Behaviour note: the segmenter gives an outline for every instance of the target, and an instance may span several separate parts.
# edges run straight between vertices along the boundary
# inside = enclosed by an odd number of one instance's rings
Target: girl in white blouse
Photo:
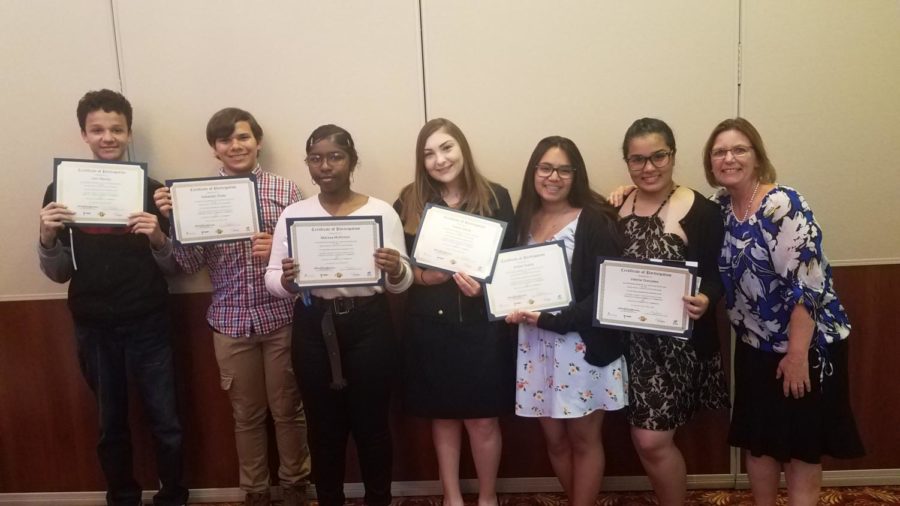
[[[343,483],[347,438],[352,433],[356,445],[365,489],[365,503],[372,506],[387,506],[391,501],[391,469],[392,457],[388,413],[393,376],[397,361],[396,345],[384,290],[399,294],[411,285],[413,277],[404,242],[402,223],[393,208],[383,201],[352,191],[349,177],[356,168],[358,157],[352,138],[346,130],[334,125],[324,125],[315,130],[306,143],[307,163],[313,182],[322,189],[318,195],[286,207],[278,221],[273,238],[272,252],[266,274],[266,287],[272,294],[281,297],[293,297],[301,291],[295,283],[296,266],[288,254],[287,218],[300,217],[381,216],[384,246],[373,251],[376,266],[386,274],[384,286],[362,286],[309,289],[309,297],[298,298],[294,310],[292,362],[307,414],[309,443],[316,478],[315,482],[319,504],[323,506],[344,504]]]

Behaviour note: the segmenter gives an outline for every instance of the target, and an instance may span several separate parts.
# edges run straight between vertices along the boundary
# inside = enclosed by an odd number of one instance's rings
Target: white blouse
[[[331,216],[322,206],[317,195],[288,206],[281,214],[275,228],[270,258],[265,275],[266,288],[274,296],[288,299],[297,295],[286,290],[282,285],[282,260],[288,257],[288,240],[286,226],[286,218],[327,217]],[[352,212],[349,216],[370,216],[377,215],[382,217],[383,247],[397,250],[401,256],[401,262],[405,263],[404,276],[397,284],[390,281],[390,276],[386,276],[385,286],[390,293],[400,293],[409,288],[413,281],[413,272],[407,255],[401,221],[393,208],[382,200],[369,196],[367,203]],[[311,294],[320,298],[331,299],[339,297],[359,297],[370,296],[385,290],[380,286],[354,286],[335,288],[315,288],[310,290]]]

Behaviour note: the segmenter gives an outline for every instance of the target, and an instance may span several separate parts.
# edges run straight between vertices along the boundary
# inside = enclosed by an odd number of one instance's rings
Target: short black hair
[[[99,110],[107,112],[112,112],[119,113],[125,116],[128,130],[130,132],[132,128],[132,122],[133,112],[131,104],[121,93],[107,89],[87,92],[79,101],[76,112],[78,121],[82,132],[84,132],[86,127],[86,118],[89,113]]]
[[[654,118],[645,118],[634,121],[627,131],[623,142],[622,149],[624,158],[628,158],[628,145],[631,139],[654,134],[659,134],[673,154],[676,152],[676,145],[673,131],[664,121]]]
[[[356,167],[358,160],[358,154],[355,147],[355,144],[350,133],[343,128],[333,124],[327,124],[317,127],[311,134],[307,140],[306,145],[306,153],[308,154],[314,144],[325,139],[329,139],[346,152],[349,158],[351,172]]]

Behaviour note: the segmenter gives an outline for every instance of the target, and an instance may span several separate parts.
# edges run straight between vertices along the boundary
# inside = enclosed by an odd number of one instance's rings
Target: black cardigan
[[[720,348],[716,314],[717,304],[723,293],[723,286],[718,268],[718,262],[724,239],[724,229],[720,206],[694,190],[694,202],[688,212],[679,222],[687,237],[686,260],[698,262],[698,275],[702,277],[700,291],[709,298],[709,307],[702,317],[695,321],[691,342],[699,356],[708,358],[718,352]]]
[[[575,243],[570,266],[575,302],[557,314],[541,313],[537,323],[539,328],[562,334],[577,330],[586,345],[585,359],[590,365],[604,367],[624,354],[624,333],[620,331],[593,327],[594,307],[594,294],[596,279],[596,264],[598,256],[613,257],[621,257],[623,241],[616,219],[597,210],[583,207],[575,232]]]

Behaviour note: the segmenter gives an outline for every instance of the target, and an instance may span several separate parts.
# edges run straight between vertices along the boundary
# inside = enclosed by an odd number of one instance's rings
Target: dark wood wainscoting
[[[64,300],[0,302],[0,493],[104,490],[104,484],[96,461],[95,446],[98,431],[94,400],[79,372],[69,314]],[[890,288],[900,286],[900,265],[835,268],[835,283],[853,322],[851,365],[853,399],[859,425],[869,452],[865,458],[825,463],[826,469],[900,468],[900,443],[891,427],[900,421],[900,387],[891,373],[896,357],[900,357],[900,340],[895,338],[899,313],[889,305]],[[180,294],[172,297],[179,396],[185,429],[187,478],[190,488],[237,487],[237,467],[229,402],[219,387],[218,371],[204,314],[209,301],[209,294]],[[685,455],[690,474],[729,474],[729,450],[726,441],[728,413],[703,413],[678,432],[677,439]],[[395,480],[402,481],[438,479],[428,420],[404,417],[395,405],[393,420],[395,445]],[[502,478],[552,476],[537,421],[511,416],[503,419],[504,454],[500,472]],[[608,476],[642,475],[622,413],[609,413],[604,426]],[[151,437],[143,424],[140,404],[132,394],[132,427],[137,475],[146,488],[155,488],[155,471]],[[475,477],[469,456],[463,456],[462,477]],[[358,481],[354,457],[348,461],[348,481]],[[395,305],[395,317],[403,309]]]

